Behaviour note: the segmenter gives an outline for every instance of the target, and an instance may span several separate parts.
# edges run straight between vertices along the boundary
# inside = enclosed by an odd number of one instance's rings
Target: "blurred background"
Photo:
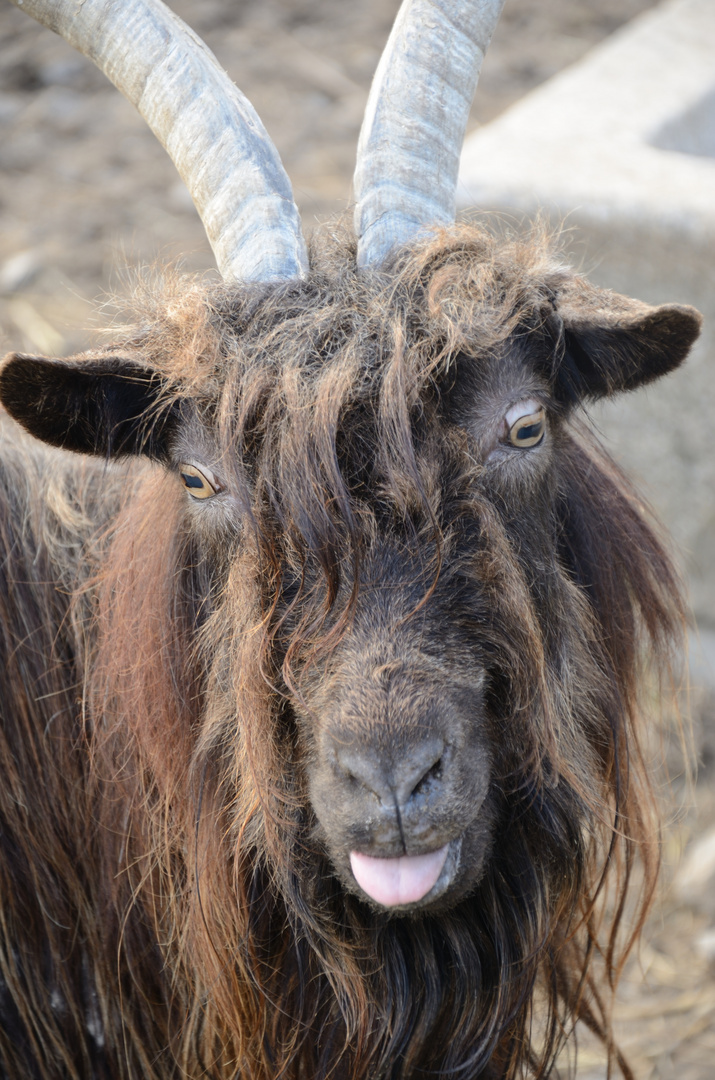
[[[101,303],[123,289],[123,269],[180,259],[187,270],[208,270],[215,264],[189,196],[170,161],[133,109],[92,65],[5,0],[0,0],[0,353],[12,349],[60,355],[89,347],[102,323]],[[689,704],[701,765],[694,792],[676,779],[676,801],[664,842],[664,887],[638,955],[628,964],[615,1013],[618,1034],[639,1080],[711,1080],[715,1075],[715,716],[713,681],[715,577],[715,496],[709,435],[714,429],[715,357],[707,346],[694,359],[697,381],[689,384],[687,368],[670,382],[661,400],[635,394],[618,414],[602,413],[597,419],[614,452],[634,471],[678,540],[682,565],[691,581],[700,628],[693,632],[693,684]],[[371,79],[399,0],[177,0],[169,5],[198,32],[257,109],[291,177],[306,230],[345,211],[350,195],[356,142]],[[533,106],[547,124],[548,100],[532,96],[573,65],[588,65],[595,49],[608,49],[631,20],[653,18],[658,8],[649,0],[508,0],[484,66],[467,133],[488,149],[490,139],[503,139],[516,108]],[[600,283],[654,302],[670,299],[704,305],[701,296],[715,296],[715,254],[696,236],[697,260],[678,248],[673,232],[661,236],[659,254],[649,243],[657,230],[648,217],[613,228],[606,211],[571,216],[562,199],[554,212],[559,225],[565,218],[572,257]],[[580,1039],[578,1080],[602,1080],[605,1074],[599,1048],[584,1034]],[[512,223],[532,205],[492,186],[479,209],[496,209]],[[683,147],[678,141],[686,121],[662,135],[677,152],[713,159],[715,141]],[[688,264],[675,280],[676,295],[660,295],[670,281],[652,268],[665,262]],[[702,130],[715,130],[715,90]],[[563,161],[551,159],[551,167],[569,174],[568,150]],[[471,202],[467,183],[460,198],[466,207]]]

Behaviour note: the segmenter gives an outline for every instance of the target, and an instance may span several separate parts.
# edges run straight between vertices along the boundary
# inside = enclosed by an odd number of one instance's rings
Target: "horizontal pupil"
[[[184,482],[187,487],[196,488],[201,488],[204,486],[204,482],[201,477],[190,475],[182,472],[181,475]]]
[[[538,437],[542,428],[542,422],[538,422],[521,428],[516,434],[517,440],[525,440]]]

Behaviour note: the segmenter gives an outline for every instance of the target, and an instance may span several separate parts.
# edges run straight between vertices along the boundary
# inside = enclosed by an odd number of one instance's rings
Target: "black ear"
[[[672,371],[683,362],[700,331],[703,316],[691,306],[673,304],[655,307],[594,286],[580,278],[573,278],[556,292],[556,306],[563,328],[564,351],[556,379],[556,393],[565,401],[598,398],[644,385]]]
[[[84,356],[77,361],[66,361],[11,353],[6,357],[0,372],[0,400],[10,415],[32,435],[54,446],[78,452],[111,458],[123,455],[142,454],[160,460],[166,458],[169,438],[178,418],[178,405],[165,399],[163,378],[156,372],[132,360],[112,355]]]

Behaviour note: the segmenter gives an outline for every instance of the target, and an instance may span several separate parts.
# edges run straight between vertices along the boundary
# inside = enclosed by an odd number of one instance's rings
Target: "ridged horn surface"
[[[307,251],[289,180],[277,152],[250,102],[236,87],[208,48],[179,17],[157,0],[12,0],[15,5],[61,36],[90,59],[136,107],[169,154],[193,198],[224,280],[271,282],[303,277],[308,267]]]
[[[360,136],[354,181],[355,227],[358,238],[358,266],[378,265],[394,250],[414,239],[425,228],[453,223],[456,214],[455,197],[459,161],[467,120],[481,65],[505,0],[404,0],[373,80]]]

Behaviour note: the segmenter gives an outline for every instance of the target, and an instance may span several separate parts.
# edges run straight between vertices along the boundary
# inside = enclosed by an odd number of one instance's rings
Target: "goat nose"
[[[394,808],[396,803],[399,809],[406,806],[410,799],[417,794],[430,778],[440,779],[444,745],[442,741],[436,738],[411,747],[397,760],[392,755],[389,761],[385,761],[379,750],[350,747],[341,749],[337,755],[338,764],[346,777],[355,781],[375,795],[385,807]]]

